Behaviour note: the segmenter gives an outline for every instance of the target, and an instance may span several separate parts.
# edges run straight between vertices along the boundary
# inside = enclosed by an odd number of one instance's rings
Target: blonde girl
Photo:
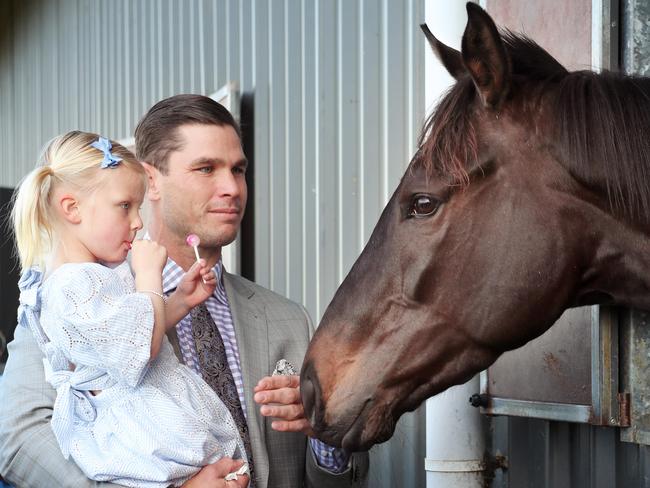
[[[146,190],[145,170],[123,146],[95,134],[76,131],[56,137],[45,149],[41,163],[25,177],[16,194],[12,214],[16,245],[21,264],[19,325],[30,328],[44,354],[45,379],[57,390],[51,425],[65,458],[71,456],[89,478],[131,486],[158,487],[181,484],[206,465],[224,457],[243,457],[245,452],[229,411],[210,387],[192,370],[179,363],[164,333],[213,293],[216,282],[215,274],[201,261],[188,270],[177,290],[167,298],[162,295],[162,271],[167,259],[166,250],[155,242],[135,239],[143,224],[139,212]],[[130,250],[130,266],[125,260]]]

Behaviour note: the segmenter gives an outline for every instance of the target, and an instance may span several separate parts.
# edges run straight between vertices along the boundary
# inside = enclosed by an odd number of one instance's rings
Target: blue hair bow
[[[104,158],[101,164],[101,168],[113,168],[117,166],[122,159],[121,157],[116,156],[111,153],[112,145],[110,141],[106,138],[100,136],[98,140],[92,143],[91,142],[91,147],[95,148],[99,150],[104,154]]]

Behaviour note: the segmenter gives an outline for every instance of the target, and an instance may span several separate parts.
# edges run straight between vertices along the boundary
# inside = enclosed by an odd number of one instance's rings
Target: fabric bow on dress
[[[33,267],[26,270],[21,276],[18,284],[20,292],[18,315],[18,324],[25,327],[29,327],[31,323],[38,323],[40,312],[40,285],[42,281],[42,272],[37,268]],[[42,332],[42,330],[38,331],[32,330],[36,337],[37,341],[40,345],[42,337],[40,335],[36,336],[36,332]]]

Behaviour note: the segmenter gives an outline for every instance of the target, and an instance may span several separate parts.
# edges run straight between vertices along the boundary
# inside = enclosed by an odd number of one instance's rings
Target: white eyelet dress
[[[135,487],[163,487],[182,484],[203,466],[224,457],[245,458],[245,449],[229,411],[214,392],[200,376],[178,361],[166,336],[157,358],[149,362],[153,324],[152,298],[147,294],[135,292],[134,281],[127,262],[113,269],[94,263],[71,263],[60,266],[44,282],[38,268],[27,269],[20,281],[19,325],[30,327],[43,352],[46,378],[57,391],[51,424],[65,458],[71,456],[89,478]],[[96,396],[90,392],[102,390]]]

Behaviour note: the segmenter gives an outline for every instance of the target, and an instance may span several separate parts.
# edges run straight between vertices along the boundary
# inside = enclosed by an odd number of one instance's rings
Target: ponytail
[[[54,216],[50,212],[49,200],[54,174],[50,165],[36,167],[24,178],[14,196],[12,215],[11,214],[17,250],[22,272],[35,264],[44,269],[46,256],[52,247],[53,231],[52,224]]]

